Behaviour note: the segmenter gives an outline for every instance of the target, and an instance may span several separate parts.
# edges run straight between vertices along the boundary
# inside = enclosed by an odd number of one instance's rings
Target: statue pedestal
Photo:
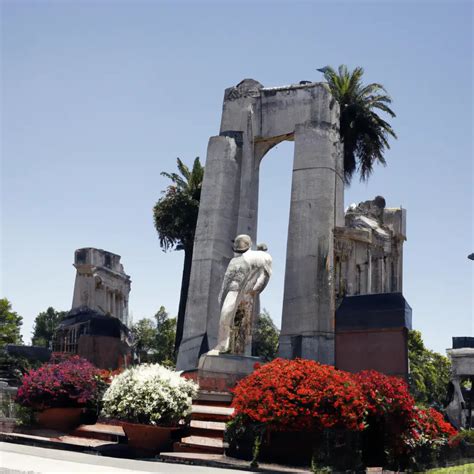
[[[255,363],[263,363],[262,358],[232,354],[213,354],[207,353],[200,356],[198,367],[198,383],[201,390],[224,392],[230,392],[240,379],[245,377],[253,372]]]

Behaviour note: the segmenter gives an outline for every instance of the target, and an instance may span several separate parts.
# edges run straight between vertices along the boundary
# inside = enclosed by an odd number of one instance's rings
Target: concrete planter
[[[155,454],[170,448],[172,443],[172,434],[181,428],[175,427],[171,427],[131,423],[125,422],[122,426],[125,433],[128,439],[128,445],[139,454]]]
[[[67,408],[49,408],[36,413],[36,420],[39,425],[44,428],[62,431],[68,431],[79,426],[82,408],[74,407],[69,407]]]

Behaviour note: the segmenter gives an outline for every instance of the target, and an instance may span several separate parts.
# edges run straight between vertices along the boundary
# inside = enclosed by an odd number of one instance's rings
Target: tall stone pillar
[[[300,357],[317,360],[322,363],[334,364],[335,305],[333,287],[333,227],[344,225],[343,206],[343,186],[342,161],[337,126],[323,123],[300,125],[295,128],[295,146],[285,280],[282,325],[279,354],[286,358]]]
[[[177,363],[177,370],[186,370],[195,369],[200,355],[216,345],[220,312],[218,297],[225,271],[229,261],[232,257],[232,240],[235,238],[239,213],[242,133],[231,136],[219,136],[211,137],[208,147],[207,157],[194,245],[190,284],[186,309],[183,337],[179,349]]]

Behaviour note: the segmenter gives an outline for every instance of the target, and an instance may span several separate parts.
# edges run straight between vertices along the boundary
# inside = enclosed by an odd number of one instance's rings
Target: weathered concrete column
[[[343,192],[342,161],[337,126],[324,123],[300,125],[295,128],[295,147],[285,281],[282,322],[279,355],[286,358],[302,357],[316,360],[322,363],[334,364],[335,305],[333,287],[333,227],[343,225]]]
[[[186,309],[183,337],[178,353],[177,370],[188,370],[195,369],[200,355],[216,345],[220,312],[218,297],[225,271],[229,261],[232,256],[232,242],[236,234],[240,194],[241,160],[241,134],[237,133],[233,136],[219,136],[211,137],[208,147],[207,157],[194,245],[190,284]]]

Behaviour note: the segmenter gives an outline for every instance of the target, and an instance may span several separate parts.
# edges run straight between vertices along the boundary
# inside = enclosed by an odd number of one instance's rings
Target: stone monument
[[[230,262],[225,273],[219,296],[221,307],[217,344],[215,348],[201,356],[199,360],[198,381],[201,389],[218,390],[227,390],[233,387],[238,380],[252,372],[256,362],[262,362],[258,357],[252,357],[252,339],[259,307],[258,302],[259,295],[266,287],[270,278],[272,270],[272,258],[267,252],[267,246],[263,244],[258,245],[257,250],[252,250],[252,241],[250,236],[243,234],[236,237],[234,241],[233,249],[236,255]]]
[[[335,228],[335,284],[334,288],[337,304],[346,296],[382,293],[403,293],[403,245],[406,240],[406,209],[400,208],[387,208],[383,197],[377,195],[374,199],[351,205],[345,213],[345,226]]]
[[[409,370],[408,355],[408,332],[411,328],[411,308],[403,297],[403,245],[406,239],[406,210],[401,208],[387,208],[385,198],[377,195],[374,199],[351,205],[345,213],[345,227],[335,227],[334,288],[337,309],[336,314],[336,366],[340,369],[352,372],[368,369],[372,369],[407,379]]]
[[[131,361],[131,348],[130,333],[127,327],[128,319],[128,301],[131,283],[130,277],[126,274],[120,261],[120,256],[104,250],[93,248],[83,248],[75,251],[74,266],[77,270],[74,290],[72,307],[67,316],[59,325],[53,340],[53,347],[55,351],[77,354],[89,360],[99,368],[114,369],[128,365]]]
[[[227,266],[232,257],[232,250],[228,244],[236,235],[245,234],[256,240],[258,208],[259,168],[265,153],[284,140],[294,141],[295,145],[285,279],[280,354],[284,357],[292,357],[294,336],[305,334],[300,355],[334,365],[334,333],[335,303],[333,294],[334,228],[344,225],[343,194],[344,187],[342,150],[339,137],[339,106],[322,83],[310,83],[271,88],[265,88],[255,80],[247,79],[225,91],[220,133],[209,140],[205,172],[194,244],[192,268],[183,335],[178,354],[177,369],[192,370],[196,368],[200,355],[217,346],[220,315],[218,296]]]
[[[85,306],[91,309],[119,319],[124,325],[128,325],[128,301],[131,285],[130,277],[124,271],[123,266],[120,262],[120,256],[104,250],[92,248],[83,248],[75,251],[74,266],[77,270],[73,296],[72,309]]]
[[[474,426],[474,422],[472,414],[474,407],[474,392],[473,388],[474,380],[474,337],[453,337],[453,348],[446,351],[452,362],[450,382],[448,390],[446,412],[450,422],[458,429],[464,428],[470,429]]]
[[[189,290],[184,322],[183,336],[178,352],[177,369],[187,371],[196,370],[200,356],[213,348],[227,348],[228,325],[220,325],[219,291],[229,262],[233,256],[229,243],[235,235],[244,234],[256,241],[258,214],[259,171],[261,162],[269,150],[284,140],[295,142],[286,261],[282,322],[279,345],[279,356],[286,358],[300,357],[334,365],[336,361],[336,309],[344,299],[376,294],[402,294],[402,253],[406,230],[406,210],[399,208],[391,209],[385,208],[385,199],[380,196],[351,207],[344,216],[344,188],[342,148],[339,133],[339,107],[325,85],[320,83],[304,83],[282,87],[266,88],[253,79],[246,79],[225,91],[219,136],[210,137],[195,238]],[[381,344],[383,330],[399,331],[390,346],[406,355],[406,337],[411,314],[396,319],[402,326],[395,328],[378,312],[377,327],[359,326],[361,331],[376,329],[370,346],[373,350]],[[389,306],[395,303],[398,316],[410,307],[399,298],[388,296],[384,302]],[[367,312],[373,311],[373,301],[366,296]],[[401,373],[406,374],[408,365],[404,363]],[[370,361],[367,350],[362,360]],[[364,311],[359,301],[356,311]],[[344,327],[354,329],[353,321]],[[357,338],[356,332],[346,337]]]

